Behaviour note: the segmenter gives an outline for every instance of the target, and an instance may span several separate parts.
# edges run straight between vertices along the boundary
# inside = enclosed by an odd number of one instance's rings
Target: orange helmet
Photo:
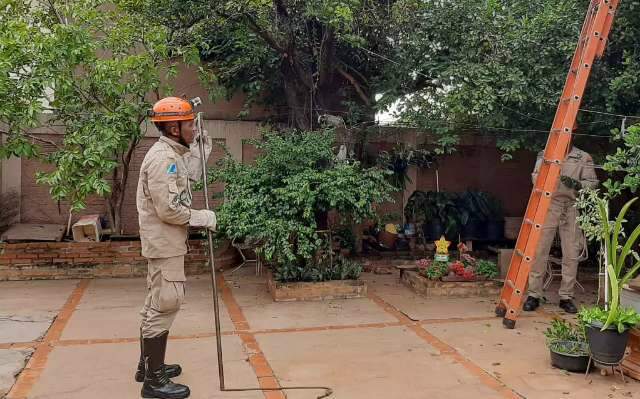
[[[160,100],[154,104],[153,109],[149,113],[152,122],[160,122],[179,121],[192,120],[195,118],[194,107],[190,101],[176,97],[167,97]]]

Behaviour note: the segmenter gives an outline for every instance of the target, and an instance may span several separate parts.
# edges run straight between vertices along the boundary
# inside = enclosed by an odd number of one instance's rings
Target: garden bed
[[[415,271],[406,271],[402,277],[402,283],[418,294],[428,297],[446,297],[459,298],[483,296],[483,297],[496,296],[500,293],[501,285],[497,282],[493,280],[479,281],[470,281],[450,282],[430,280]]]
[[[271,271],[268,271],[267,282],[268,289],[274,301],[278,302],[293,301],[311,301],[358,298],[366,297],[367,293],[367,287],[364,281],[360,280],[337,280],[321,282],[287,282],[285,283],[276,281]]]
[[[147,260],[141,256],[141,245],[139,240],[126,241],[83,242],[19,243],[0,243],[0,281],[13,280],[65,279],[116,277],[128,278],[147,276]],[[185,274],[196,275],[210,272],[204,240],[189,240],[190,251],[185,257]],[[230,268],[238,263],[237,251],[226,242],[215,251],[217,269]]]

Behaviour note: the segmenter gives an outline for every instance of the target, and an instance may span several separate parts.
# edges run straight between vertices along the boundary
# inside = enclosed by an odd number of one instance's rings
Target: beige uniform
[[[187,252],[188,227],[193,215],[203,211],[190,210],[192,197],[189,179],[196,180],[201,174],[199,155],[197,144],[190,149],[163,136],[150,149],[142,162],[137,189],[137,206],[143,257],[148,258],[147,295],[144,306],[141,311],[142,319],[141,328],[143,337],[152,338],[161,334],[169,329],[184,299],[185,289],[184,256]],[[210,145],[206,148],[207,156],[211,149]]]
[[[559,180],[557,189],[553,194],[550,207],[544,223],[534,262],[529,275],[529,296],[539,298],[543,297],[543,284],[549,253],[557,231],[559,230],[562,250],[562,280],[559,293],[561,299],[573,299],[578,265],[578,259],[581,249],[582,233],[576,221],[577,213],[575,203],[577,192],[575,188],[569,187]],[[598,183],[593,161],[589,154],[573,146],[562,165],[561,175],[572,179],[580,183],[584,187],[595,187]],[[543,162],[543,152],[540,152],[532,176],[534,184]]]

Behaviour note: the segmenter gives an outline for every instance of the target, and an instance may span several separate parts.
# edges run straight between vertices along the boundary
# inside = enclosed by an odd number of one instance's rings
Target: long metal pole
[[[218,292],[215,265],[215,261],[213,253],[213,241],[211,231],[207,229],[208,248],[211,271],[212,286],[214,310],[215,329],[217,350],[217,358],[219,378],[219,382],[221,391],[225,390],[224,381],[225,381],[223,359],[220,321]],[[202,125],[202,113],[199,112],[196,119],[201,159],[202,178],[205,203],[205,209],[210,210],[207,184],[206,161]]]

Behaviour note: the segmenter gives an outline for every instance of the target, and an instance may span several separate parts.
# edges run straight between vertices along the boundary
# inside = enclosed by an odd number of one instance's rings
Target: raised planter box
[[[364,281],[360,280],[340,280],[321,282],[298,282],[282,283],[275,280],[272,273],[268,270],[267,281],[268,290],[274,301],[278,302],[293,301],[313,301],[339,299],[359,298],[366,297],[367,293],[367,287]]]
[[[487,297],[496,296],[500,293],[501,285],[495,281],[471,281],[455,282],[433,281],[421,276],[417,271],[406,271],[402,277],[402,283],[418,294],[428,297],[450,297],[454,298],[477,297]]]
[[[69,279],[107,277],[136,277],[147,276],[147,260],[139,254],[141,250],[140,241],[106,241],[89,243],[77,242],[18,243],[16,244],[0,243],[0,281],[19,280]],[[185,271],[187,275],[209,273],[208,256],[202,240],[189,240],[189,252],[185,257]],[[232,267],[238,263],[237,251],[228,245],[224,245],[215,252],[216,269]]]

